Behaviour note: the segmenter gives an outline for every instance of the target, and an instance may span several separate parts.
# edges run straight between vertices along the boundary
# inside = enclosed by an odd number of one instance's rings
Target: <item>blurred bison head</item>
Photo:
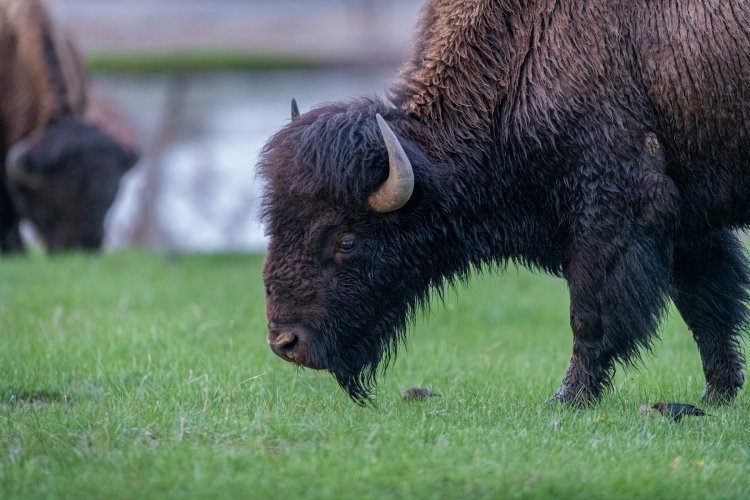
[[[439,285],[443,274],[437,262],[441,222],[433,220],[434,213],[428,208],[440,203],[441,175],[411,136],[411,119],[377,101],[364,100],[348,104],[329,104],[300,116],[293,111],[293,121],[271,139],[264,149],[258,169],[265,182],[263,217],[270,240],[264,271],[270,348],[283,359],[309,368],[329,370],[354,401],[365,402],[373,389],[378,367],[392,356],[414,311],[426,302],[429,285]]]
[[[96,250],[102,245],[104,218],[115,198],[121,177],[137,160],[137,154],[122,146],[98,127],[84,123],[68,115],[43,130],[17,143],[10,149],[6,161],[7,175],[11,194],[22,217],[29,219],[38,231],[50,252],[68,249]]]

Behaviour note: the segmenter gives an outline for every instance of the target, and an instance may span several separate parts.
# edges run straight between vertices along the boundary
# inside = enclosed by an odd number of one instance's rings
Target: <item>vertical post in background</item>
[[[172,246],[167,233],[162,226],[159,214],[159,199],[164,190],[164,175],[163,154],[168,145],[175,139],[181,123],[186,95],[190,84],[189,76],[181,74],[175,74],[170,76],[165,87],[165,98],[161,121],[155,139],[149,146],[145,155],[143,182],[140,194],[139,212],[135,215],[130,241],[133,245],[157,248],[168,249]]]

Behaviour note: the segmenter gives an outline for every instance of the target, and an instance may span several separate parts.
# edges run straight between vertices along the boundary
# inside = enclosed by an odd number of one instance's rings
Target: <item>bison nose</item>
[[[269,346],[275,354],[288,361],[303,363],[304,361],[301,357],[301,348],[300,336],[297,332],[297,328],[281,325],[277,325],[272,322],[268,326],[269,330],[268,339]]]
[[[279,334],[272,340],[269,339],[269,344],[272,350],[279,356],[288,360],[294,360],[294,351],[299,341],[299,337],[292,332],[287,331]]]

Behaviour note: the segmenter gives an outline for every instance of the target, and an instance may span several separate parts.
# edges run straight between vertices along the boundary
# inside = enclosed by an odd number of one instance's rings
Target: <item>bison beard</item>
[[[564,277],[569,286],[573,353],[563,382],[551,400],[576,404],[596,401],[611,384],[616,363],[635,364],[640,350],[649,348],[670,297],[692,331],[703,363],[707,401],[722,402],[733,399],[744,383],[741,336],[748,324],[749,266],[734,229],[750,224],[750,179],[747,174],[750,147],[750,8],[721,2],[684,10],[679,4],[653,4],[647,10],[628,2],[475,2],[436,0],[426,3],[414,53],[391,92],[391,105],[368,99],[329,104],[298,115],[266,144],[258,170],[266,182],[263,215],[271,241],[264,271],[270,346],[283,359],[314,368],[328,369],[356,402],[368,400],[379,368],[392,358],[411,317],[427,303],[429,292],[466,279],[473,269],[497,270],[512,262]],[[407,175],[395,174],[408,162],[414,183],[402,190]]]

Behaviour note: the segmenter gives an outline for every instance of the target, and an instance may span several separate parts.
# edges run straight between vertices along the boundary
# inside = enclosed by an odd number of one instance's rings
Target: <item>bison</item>
[[[389,92],[389,102],[372,98],[326,104],[299,115],[268,141],[258,164],[265,185],[262,215],[270,240],[264,271],[269,345],[277,355],[300,366],[328,370],[355,402],[369,401],[379,371],[394,355],[414,314],[428,305],[429,292],[466,280],[473,270],[497,270],[512,262],[565,278],[569,288],[573,354],[561,385],[549,401],[576,404],[595,403],[610,386],[616,364],[631,364],[650,346],[670,298],[693,333],[704,366],[706,400],[718,403],[732,400],[743,384],[742,334],[748,322],[748,262],[735,230],[750,224],[750,4],[723,1],[642,3],[617,0],[546,1],[429,0],[423,9],[413,52]]]
[[[102,243],[104,218],[116,195],[121,177],[136,162],[137,154],[134,147],[117,140],[100,125],[87,120],[88,100],[87,79],[79,56],[67,35],[54,25],[43,3],[39,0],[0,0],[0,158],[4,163],[0,173],[0,252],[13,252],[23,250],[18,228],[21,218],[30,219],[50,251],[75,248],[98,249]]]

